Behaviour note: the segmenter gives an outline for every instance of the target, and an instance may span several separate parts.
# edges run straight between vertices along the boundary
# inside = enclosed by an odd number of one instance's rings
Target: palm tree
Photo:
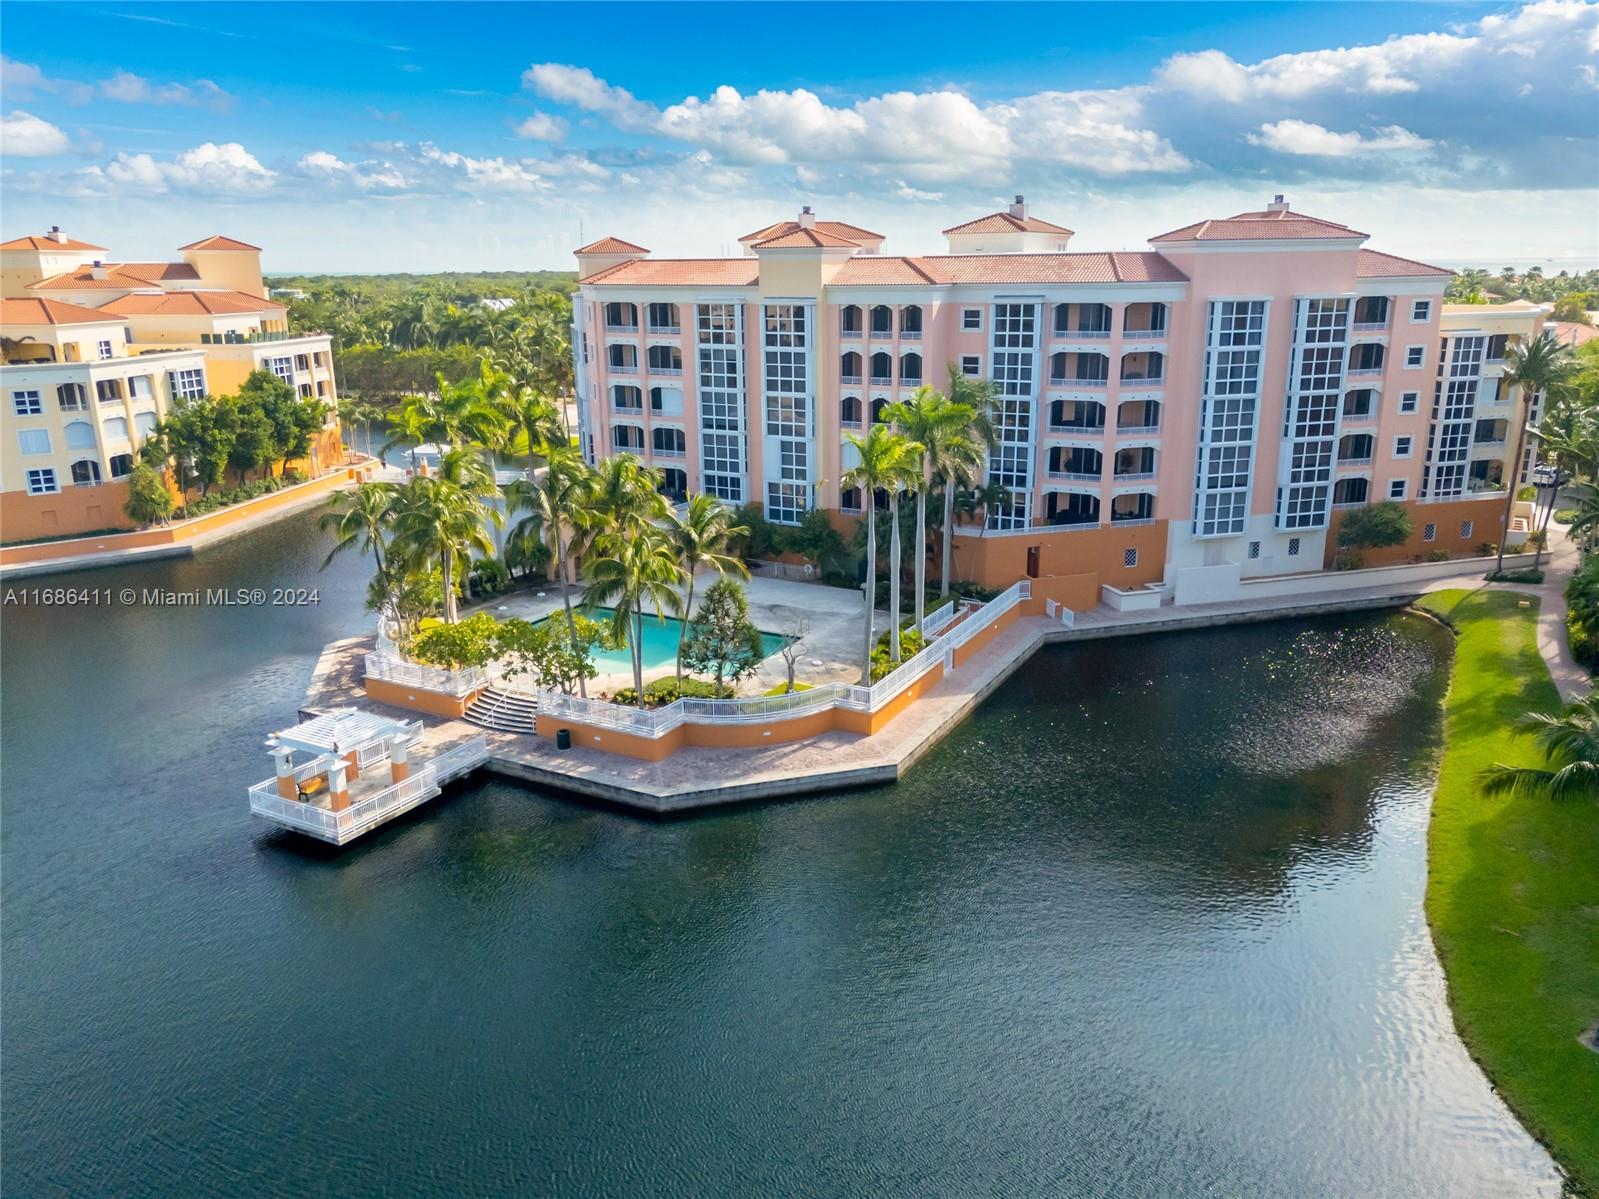
[[[1544,393],[1548,402],[1553,404],[1560,398],[1575,368],[1570,346],[1541,336],[1512,345],[1506,353],[1505,381],[1512,388],[1519,388],[1524,408],[1537,393]],[[1507,474],[1506,501],[1499,544],[1496,571],[1502,571],[1505,545],[1517,492],[1517,482],[1528,428],[1524,423],[1519,427],[1515,451]]]
[[[329,501],[329,510],[319,519],[319,528],[334,535],[335,543],[322,564],[324,570],[342,552],[352,549],[373,553],[378,574],[382,574],[385,566],[383,553],[392,524],[398,488],[392,483],[370,482],[361,484],[352,490],[336,493]]]
[[[1530,713],[1516,723],[1515,732],[1534,736],[1546,757],[1546,768],[1508,766],[1499,762],[1484,769],[1478,779],[1485,795],[1508,795],[1520,799],[1563,800],[1581,798],[1599,798],[1599,692],[1565,705],[1558,714]]]
[[[586,565],[590,581],[583,595],[584,607],[611,607],[610,629],[614,640],[630,646],[637,706],[643,708],[645,699],[642,675],[642,622],[646,605],[654,609],[658,619],[669,613],[679,614],[678,586],[681,570],[665,533],[655,526],[646,524],[630,531],[614,530],[600,534],[595,543],[596,556]]]
[[[914,489],[916,509],[915,627],[919,629],[925,618],[926,539],[926,507],[928,495],[941,478],[945,484],[945,515],[944,519],[945,571],[944,596],[948,594],[948,561],[953,500],[952,477],[981,468],[982,446],[971,434],[978,414],[969,404],[956,403],[931,388],[923,386],[907,401],[898,402],[885,410],[886,417],[923,448],[920,476]]]
[[[508,511],[529,513],[512,529],[511,540],[533,536],[548,547],[562,591],[569,636],[575,647],[577,635],[568,576],[568,565],[570,550],[587,513],[592,510],[593,474],[574,449],[565,444],[544,446],[546,464],[542,477],[513,483],[507,490]],[[580,678],[581,693],[586,697],[586,689]]]
[[[391,435],[379,451],[379,457],[386,456],[391,449],[398,447],[408,447],[413,469],[417,466],[417,446],[433,440],[438,424],[438,417],[436,409],[436,395],[413,393],[405,396],[389,416]]]
[[[952,539],[958,486],[970,487],[978,481],[985,463],[987,451],[996,441],[992,414],[998,401],[999,387],[994,381],[969,378],[953,363],[949,367],[949,402],[968,416],[965,430],[949,434],[936,449],[937,458],[932,467],[943,481],[944,501],[941,566],[941,598],[949,596],[952,576]],[[1004,492],[1003,498],[996,502],[1009,503],[1009,492]]]
[[[924,446],[905,437],[904,454],[897,471],[888,488],[890,528],[890,608],[893,616],[890,625],[890,648],[892,659],[897,664],[901,659],[901,632],[902,628],[901,599],[902,571],[902,524],[899,513],[900,498],[904,491],[917,487],[923,468]]]
[[[625,532],[664,518],[668,510],[665,500],[657,490],[661,477],[659,471],[644,466],[639,458],[631,454],[621,454],[602,461],[595,474],[591,508],[586,523],[593,534],[611,531]]]
[[[555,404],[527,383],[506,388],[501,398],[501,410],[506,422],[506,450],[512,453],[525,443],[527,459],[527,479],[533,479],[536,458],[549,446],[565,444],[566,438]]]
[[[483,501],[496,492],[492,472],[477,454],[461,448],[444,454],[437,477],[416,477],[399,494],[392,547],[420,563],[436,557],[441,569],[445,621],[452,624],[458,617],[458,588],[474,551],[487,555],[494,549],[484,530],[488,524],[500,525],[501,514]]]
[[[682,673],[681,657],[688,635],[688,615],[693,609],[696,569],[706,566],[723,576],[731,574],[747,580],[750,572],[740,559],[724,552],[731,538],[749,536],[749,527],[733,523],[733,513],[713,497],[703,494],[692,495],[681,513],[673,511],[668,515],[665,531],[684,575],[684,594],[680,603],[684,618],[680,626],[676,679],[681,687]]]
[[[908,460],[913,456],[909,439],[882,424],[874,424],[865,436],[845,433],[845,441],[857,451],[858,464],[844,473],[843,482],[846,487],[859,487],[863,496],[863,507],[867,513],[867,548],[865,638],[862,685],[871,685],[872,653],[875,637],[876,540],[875,492],[888,488],[893,493],[902,483]],[[899,616],[896,604],[892,620],[897,631]],[[892,536],[898,538],[896,519]],[[897,581],[893,587],[897,598]]]

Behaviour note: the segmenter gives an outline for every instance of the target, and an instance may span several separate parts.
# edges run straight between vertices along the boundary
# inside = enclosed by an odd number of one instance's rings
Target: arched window
[[[637,349],[634,345],[620,344],[612,344],[607,347],[608,364],[612,370],[621,370],[632,371],[637,369]]]
[[[1130,447],[1118,449],[1115,456],[1113,474],[1121,478],[1151,476],[1155,471],[1156,451],[1151,447]]]
[[[1120,375],[1121,381],[1159,381],[1163,379],[1164,355],[1157,351],[1138,351],[1124,354],[1121,361]]]
[[[848,337],[858,337],[862,331],[862,311],[858,305],[847,305],[841,310],[840,319],[841,335]]]
[[[647,312],[648,331],[659,333],[678,333],[680,329],[677,305],[672,303],[657,302],[648,304]]]
[[[1369,480],[1363,477],[1350,477],[1337,480],[1334,485],[1332,501],[1335,505],[1346,504],[1362,504],[1367,502],[1369,493]]]
[[[143,437],[153,432],[157,424],[157,416],[151,412],[141,412],[134,415],[134,428]]]
[[[95,485],[101,482],[101,474],[98,462],[90,459],[83,459],[71,463],[71,475],[74,485]]]
[[[85,411],[88,407],[87,391],[82,383],[70,382],[58,385],[58,404],[62,411]]]
[[[660,374],[667,373],[675,375],[681,373],[683,363],[680,349],[676,346],[660,345],[651,345],[647,351],[649,368],[652,373]]]
[[[113,479],[124,477],[131,473],[133,462],[132,455],[124,453],[112,456],[109,461],[110,474]]]
[[[1160,422],[1160,405],[1159,401],[1126,401],[1117,406],[1117,428],[1119,432],[1152,432],[1158,429]]]
[[[875,305],[871,311],[871,333],[874,338],[886,338],[892,336],[893,326],[893,311],[888,305]]]
[[[1067,356],[1066,352],[1057,352],[1050,356],[1050,383],[1062,383],[1066,382]]]
[[[1340,440],[1338,450],[1338,460],[1341,463],[1371,461],[1375,442],[1371,434],[1346,434]]]
[[[1111,522],[1142,521],[1154,519],[1154,496],[1145,491],[1117,496],[1111,501]]]
[[[626,425],[615,425],[613,429],[613,449],[619,452],[636,452],[643,450],[643,429],[636,426]]]
[[[129,440],[129,427],[126,418],[120,417],[103,419],[101,428],[104,439],[108,442],[119,442]]]
[[[673,427],[658,426],[651,429],[652,451],[658,454],[673,455],[685,454],[686,442],[684,431]]]
[[[1350,372],[1377,372],[1384,367],[1386,348],[1379,342],[1361,342],[1350,348],[1349,368]]]
[[[861,489],[857,487],[848,487],[841,490],[840,495],[840,507],[843,512],[850,513],[859,513],[861,509]]]
[[[642,411],[642,393],[639,387],[627,385],[613,385],[611,390],[613,407],[620,410]]]
[[[1048,492],[1046,499],[1046,517],[1049,523],[1057,525],[1073,525],[1098,524],[1100,519],[1100,501],[1096,496],[1074,493]]]
[[[850,351],[842,355],[841,362],[841,376],[843,381],[859,383],[862,377],[862,357],[858,352]]]
[[[915,385],[920,383],[922,378],[922,357],[916,353],[906,353],[901,356],[900,369],[901,383],[908,385]]]
[[[892,358],[888,353],[879,351],[871,356],[871,382],[879,385],[892,383]]]
[[[605,305],[605,323],[608,330],[633,331],[637,329],[637,308],[633,303],[612,302]]]
[[[859,427],[862,423],[862,403],[859,396],[844,396],[841,400],[840,418],[841,424],[847,427]]]
[[[1048,460],[1048,473],[1055,476],[1086,477],[1098,478],[1102,472],[1103,457],[1100,451],[1084,447],[1057,447],[1050,448]]]
[[[659,493],[675,503],[681,502],[686,498],[688,485],[686,472],[680,468],[669,467],[662,469],[660,482],[657,487]]]
[[[902,338],[917,339],[921,337],[923,326],[923,315],[921,307],[916,305],[910,305],[901,309],[900,326],[900,334]]]
[[[87,449],[92,449],[96,447],[97,443],[93,427],[89,423],[82,421],[73,421],[66,424],[64,431],[66,448]],[[123,425],[125,431],[126,425],[124,420]]]
[[[1057,400],[1050,405],[1049,421],[1051,428],[1059,430],[1077,430],[1085,432],[1104,432],[1106,412],[1104,404],[1093,401]]]
[[[877,397],[871,400],[870,409],[871,423],[876,424],[885,423],[884,412],[890,402],[886,397]]]

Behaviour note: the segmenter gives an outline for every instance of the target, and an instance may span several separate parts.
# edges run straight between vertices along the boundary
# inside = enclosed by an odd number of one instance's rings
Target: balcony
[[[1095,379],[1072,378],[1064,376],[1056,376],[1052,375],[1049,380],[1050,386],[1089,390],[1105,390],[1108,386],[1108,380],[1103,378]]]
[[[1139,330],[1123,330],[1123,340],[1165,340],[1169,334],[1166,329],[1141,329]]]
[[[1345,411],[1342,415],[1342,424],[1367,424],[1375,420],[1375,410],[1370,410],[1358,412]]]
[[[900,340],[913,340],[918,341],[922,339],[922,330],[917,329],[913,330],[901,330],[900,335]]]
[[[1338,457],[1336,464],[1338,468],[1369,466],[1373,460],[1372,455],[1367,455],[1360,457]]]
[[[1353,333],[1358,335],[1367,334],[1378,334],[1386,332],[1390,326],[1387,320],[1375,322],[1355,322],[1351,328]]]
[[[1118,517],[1113,512],[1110,519],[1112,525],[1120,527],[1141,526],[1153,525],[1156,519],[1152,517]]]
[[[840,376],[840,384],[849,385],[858,385],[862,383],[862,376],[855,374],[844,374]]]
[[[862,330],[858,329],[841,329],[840,336],[842,340],[860,340],[863,336]]]
[[[1384,368],[1380,366],[1370,367],[1350,368],[1347,372],[1347,377],[1352,378],[1379,377],[1383,374]]]
[[[1117,435],[1146,435],[1158,433],[1162,427],[1158,424],[1150,425],[1126,425],[1118,423],[1116,429]]]
[[[892,340],[894,335],[892,330],[885,330],[873,329],[870,333],[870,340],[879,341],[877,340],[886,341]]]
[[[637,322],[625,325],[615,325],[607,323],[604,328],[607,333],[626,334],[637,334],[639,327]]]
[[[686,450],[679,449],[653,448],[650,452],[651,458],[680,459],[686,458]]]
[[[681,325],[669,325],[671,326],[651,324],[647,326],[647,332],[652,335],[663,336],[681,336]]]
[[[607,368],[610,374],[627,375],[638,375],[638,365],[609,364]]]
[[[1070,424],[1049,422],[1046,427],[1046,432],[1052,434],[1084,436],[1102,436],[1105,432],[1105,424],[1089,425]]]
[[[1108,340],[1111,335],[1110,329],[1092,330],[1085,330],[1081,329],[1073,330],[1055,328],[1051,336],[1057,340]]]
[[[680,367],[658,367],[652,366],[648,368],[648,372],[651,376],[658,377],[681,377],[684,370]]]
[[[893,381],[891,376],[885,376],[874,375],[870,377],[870,386],[891,386]],[[854,382],[860,382],[857,377]],[[850,381],[847,377],[846,382]]]
[[[923,381],[922,376],[918,375],[913,376],[909,375],[901,376],[900,382],[901,386],[916,387],[920,386]]]
[[[1134,390],[1153,388],[1158,389],[1164,387],[1164,374],[1149,375],[1131,374],[1121,376],[1121,383],[1125,385],[1130,384],[1135,384]]]
[[[1053,481],[1075,481],[1099,483],[1102,477],[1101,472],[1078,472],[1051,470],[1046,470],[1046,477]]]
[[[1120,483],[1149,480],[1156,477],[1156,471],[1146,471],[1124,472],[1118,471],[1113,473],[1113,482]]]

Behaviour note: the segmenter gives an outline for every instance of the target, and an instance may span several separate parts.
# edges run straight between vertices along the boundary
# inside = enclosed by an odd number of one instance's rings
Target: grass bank
[[[1537,601],[1522,609],[1514,592],[1452,590],[1423,597],[1419,605],[1448,622],[1459,635],[1446,709],[1446,742],[1430,827],[1426,911],[1447,977],[1454,1019],[1468,1048],[1523,1123],[1570,1173],[1579,1193],[1599,1197],[1599,1057],[1577,1038],[1599,1018],[1599,804],[1534,802],[1482,796],[1475,782],[1480,769],[1496,761],[1536,764],[1540,759],[1529,739],[1509,736],[1510,725],[1528,709],[1555,709],[1559,698],[1535,644]]]

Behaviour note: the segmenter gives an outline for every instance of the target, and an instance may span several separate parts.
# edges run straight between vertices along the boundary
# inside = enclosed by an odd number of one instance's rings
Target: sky
[[[269,273],[570,269],[575,246],[607,234],[627,238],[663,257],[733,254],[739,235],[795,214],[801,206],[887,234],[887,253],[942,253],[941,228],[993,211],[1024,192],[1034,214],[1076,230],[1074,250],[1134,249],[1168,228],[1255,208],[1280,191],[1299,209],[1371,232],[1373,247],[1450,265],[1545,261],[1568,267],[1599,265],[1599,0],[1542,0],[1529,4],[1126,4],[824,3],[787,4],[59,3],[8,0],[0,43],[0,221],[7,239],[59,225],[127,260],[151,260],[217,231],[264,246]]]

